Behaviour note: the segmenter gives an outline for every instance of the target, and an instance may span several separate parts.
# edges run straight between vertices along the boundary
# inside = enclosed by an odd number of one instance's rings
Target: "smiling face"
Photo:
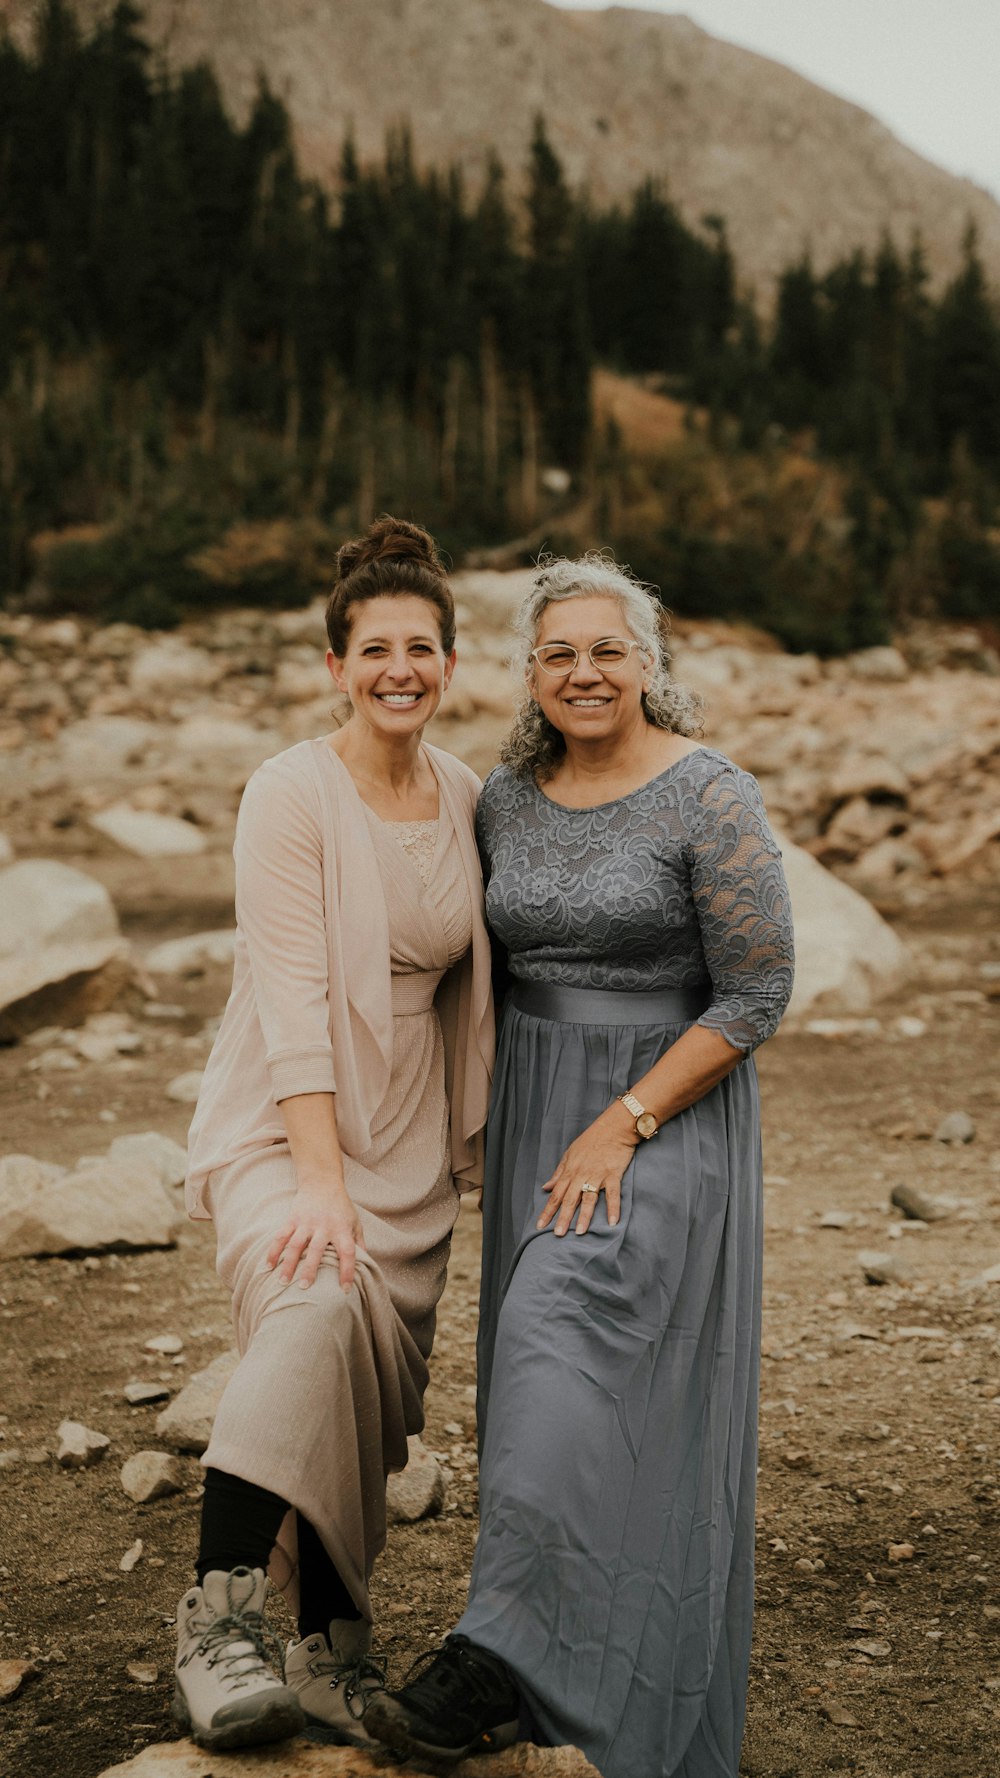
[[[434,605],[419,596],[403,593],[382,595],[356,603],[351,609],[349,642],[343,658],[327,650],[327,666],[338,688],[349,698],[354,713],[381,735],[402,740],[419,732],[436,711],[454,670],[455,651],[445,655],[441,639],[440,616]]]
[[[611,741],[626,734],[643,716],[641,698],[650,678],[650,663],[636,646],[622,665],[606,670],[590,661],[588,650],[596,643],[613,638],[632,640],[621,606],[613,596],[586,596],[551,602],[542,613],[536,637],[536,647],[561,643],[578,651],[577,665],[562,678],[550,675],[532,661],[529,685],[545,716],[568,740]]]

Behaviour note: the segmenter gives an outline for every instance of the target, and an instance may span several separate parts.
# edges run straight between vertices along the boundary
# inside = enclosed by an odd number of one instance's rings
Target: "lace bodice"
[[[632,991],[710,985],[711,1001],[698,1023],[720,1031],[733,1046],[748,1052],[774,1032],[791,995],[793,948],[790,904],[780,857],[755,780],[716,751],[698,747],[645,786],[621,798],[586,810],[565,808],[503,766],[488,777],[477,808],[477,832],[487,878],[486,909],[494,934],[507,949],[510,972],[521,980]]]

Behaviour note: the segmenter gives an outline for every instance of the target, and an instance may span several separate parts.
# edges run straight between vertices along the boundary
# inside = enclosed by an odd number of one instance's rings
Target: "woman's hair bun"
[[[373,522],[364,536],[349,541],[342,545],[337,554],[337,579],[342,582],[359,570],[374,563],[394,560],[418,563],[445,578],[445,570],[432,535],[418,525],[406,520],[384,515]]]

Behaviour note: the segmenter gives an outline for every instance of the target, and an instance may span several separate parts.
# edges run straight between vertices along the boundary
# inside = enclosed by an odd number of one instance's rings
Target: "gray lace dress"
[[[592,809],[565,809],[503,767],[490,774],[477,811],[491,929],[507,952],[511,983],[502,1018],[487,1144],[480,1338],[481,1525],[467,1609],[457,1629],[503,1658],[518,1678],[536,1740],[579,1745],[606,1778],[737,1778],[751,1637],[761,1250],[761,1158],[756,1074],[750,1051],[774,1032],[792,990],[792,937],[787,886],[755,781],[718,753],[699,747],[635,793]],[[623,1179],[621,1223],[610,1228],[602,1195],[588,1233],[559,1238],[534,1226],[545,1200],[540,1188],[568,1144],[694,1021],[718,1031],[745,1057],[723,1082],[638,1147]]]

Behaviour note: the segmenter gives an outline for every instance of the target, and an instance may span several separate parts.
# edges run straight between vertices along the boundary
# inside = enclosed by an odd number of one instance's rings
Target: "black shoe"
[[[439,1650],[428,1652],[414,1664],[401,1691],[373,1695],[365,1715],[365,1729],[399,1755],[452,1764],[470,1755],[494,1751],[512,1744],[517,1738],[520,1696],[508,1670],[501,1660],[470,1642],[464,1635],[451,1635]]]

